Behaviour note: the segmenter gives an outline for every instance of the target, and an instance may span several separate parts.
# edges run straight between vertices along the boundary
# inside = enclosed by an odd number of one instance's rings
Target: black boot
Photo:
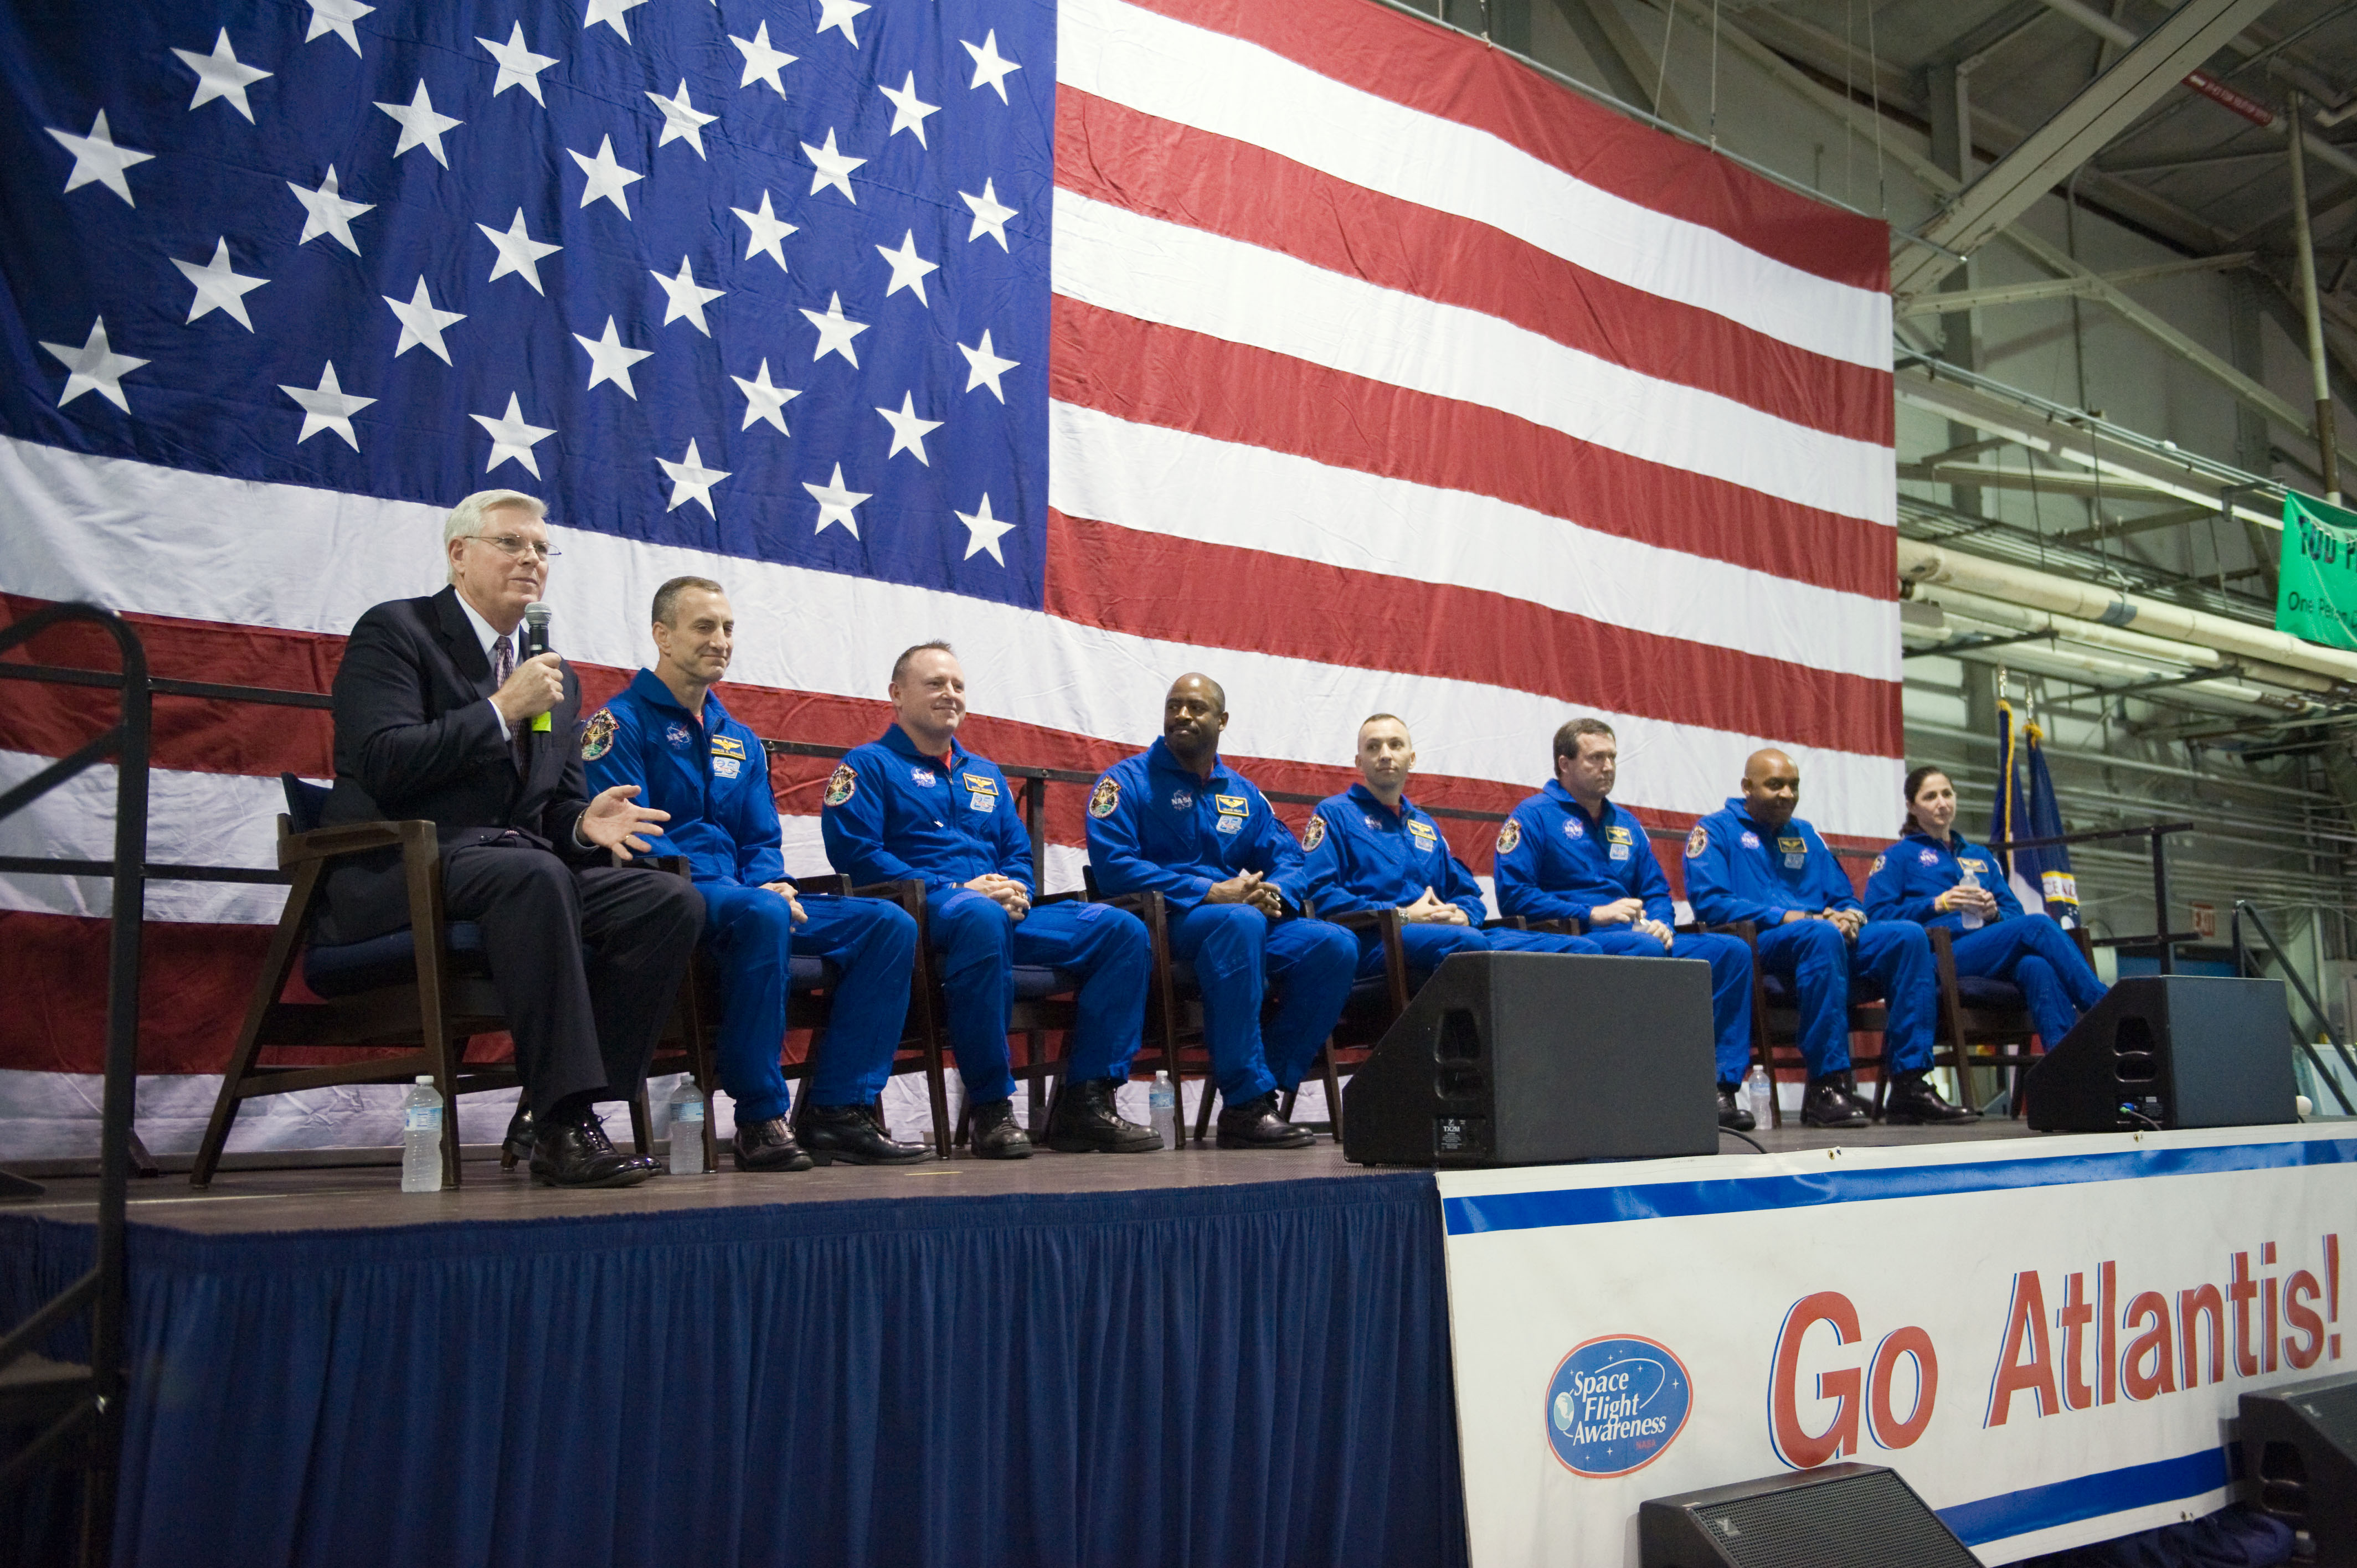
[[[1279,1096],[1273,1090],[1250,1100],[1222,1106],[1218,1119],[1217,1147],[1226,1149],[1299,1148],[1313,1145],[1316,1137],[1307,1129],[1295,1126],[1278,1115]]]
[[[977,1158],[1011,1160],[1029,1158],[1034,1147],[1025,1130],[1016,1122],[1012,1100],[974,1105],[971,1113],[970,1135],[972,1150]]]
[[[1977,1112],[1947,1102],[1929,1080],[1927,1069],[1899,1073],[1889,1085],[1883,1113],[1886,1123],[1954,1124],[1977,1121]]]
[[[1757,1124],[1755,1115],[1738,1099],[1739,1086],[1720,1084],[1717,1088],[1717,1119],[1719,1127],[1738,1132],[1752,1132]]]
[[[1164,1148],[1160,1136],[1149,1128],[1125,1120],[1115,1108],[1116,1079],[1097,1079],[1060,1082],[1049,1112],[1047,1138],[1049,1147],[1059,1152],[1143,1153]]]
[[[733,1158],[738,1171],[803,1171],[812,1168],[813,1158],[796,1142],[790,1119],[782,1115],[753,1122],[738,1122],[732,1139]]]
[[[907,1144],[890,1140],[867,1106],[854,1104],[839,1106],[811,1106],[805,1113],[802,1142],[811,1158],[818,1165],[830,1165],[837,1160],[853,1165],[913,1165],[932,1159],[932,1149],[923,1143]]]
[[[1803,1109],[1803,1121],[1807,1125],[1817,1127],[1844,1128],[1867,1126],[1870,1120],[1867,1111],[1851,1097],[1845,1083],[1846,1073],[1831,1073],[1810,1079],[1806,1087]]]

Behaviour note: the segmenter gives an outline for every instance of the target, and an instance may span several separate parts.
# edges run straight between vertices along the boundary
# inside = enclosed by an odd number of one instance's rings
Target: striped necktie
[[[515,650],[511,636],[500,636],[494,642],[492,679],[494,691],[503,687],[515,671]],[[510,736],[511,757],[520,772],[528,771],[525,733],[519,728],[513,730]]]

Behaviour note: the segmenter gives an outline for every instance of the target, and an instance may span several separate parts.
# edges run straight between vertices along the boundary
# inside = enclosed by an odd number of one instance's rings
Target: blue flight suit
[[[2007,981],[2020,989],[2045,1047],[2050,1050],[2106,990],[2075,943],[2051,916],[2026,914],[1995,854],[1957,836],[1947,843],[1914,829],[1877,859],[1866,886],[1866,906],[1872,918],[1947,927],[1953,932],[1953,950],[1957,974]],[[1999,915],[1976,929],[1966,931],[1960,911],[1933,911],[1933,899],[1960,884],[1967,867],[1997,901]]]
[[[780,823],[761,741],[708,693],[702,715],[690,715],[652,671],[643,670],[583,727],[581,753],[591,790],[637,784],[643,791],[636,803],[670,812],[655,853],[684,854],[706,906],[705,941],[717,965],[724,999],[717,1053],[718,1074],[742,1125],[786,1114],[791,1098],[779,1061],[787,1026],[789,965],[794,950],[826,960],[837,972],[828,1021],[807,1088],[814,1105],[868,1103],[880,1093],[903,1032],[916,943],[916,922],[896,906],[876,900],[802,896],[807,922],[793,926],[789,904],[765,886],[783,880]]]
[[[1232,1106],[1277,1090],[1294,1090],[1348,1000],[1359,957],[1353,934],[1324,921],[1297,918],[1273,922],[1251,905],[1203,902],[1211,885],[1249,871],[1261,873],[1293,914],[1299,914],[1308,879],[1299,845],[1254,785],[1217,760],[1208,779],[1183,766],[1160,739],[1147,750],[1106,770],[1091,796],[1087,831],[1091,864],[1102,894],[1157,890],[1168,905],[1171,954],[1194,965],[1203,999],[1205,1036],[1219,1093]],[[1281,995],[1277,1011],[1264,1032],[1261,1018],[1265,992],[1272,983]]]
[[[1489,916],[1478,884],[1466,867],[1455,859],[1436,822],[1404,795],[1397,813],[1384,804],[1362,783],[1318,805],[1304,838],[1308,900],[1321,916],[1401,907],[1418,901],[1426,888],[1466,911],[1469,924],[1404,923],[1402,937],[1409,967],[1419,982],[1453,952],[1492,950],[1598,954],[1600,946],[1586,938],[1501,929],[1483,932],[1479,926]],[[1361,932],[1359,974],[1371,979],[1383,972],[1384,951],[1378,934]]]
[[[1018,923],[992,898],[963,885],[988,873],[1006,876],[1034,893],[1030,843],[1011,789],[998,768],[953,740],[948,757],[926,757],[897,724],[877,740],[853,749],[833,774],[823,800],[822,832],[830,862],[857,886],[911,878],[926,885],[931,940],[942,959],[949,1036],[970,1101],[985,1105],[1011,1099],[1014,1089],[1006,1045],[1015,964],[1053,966],[1081,978],[1069,1069],[1073,1079],[1125,1079],[1138,1047],[1151,957],[1148,935],[1137,918],[1107,906],[1076,901],[1036,906]]]
[[[1557,779],[1518,805],[1500,831],[1494,852],[1498,905],[1502,914],[1534,919],[1576,919],[1587,923],[1592,908],[1630,897],[1642,900],[1646,918],[1669,928],[1676,924],[1669,888],[1644,827],[1633,814],[1607,799],[1601,820],[1591,816]],[[1741,1084],[1751,1053],[1751,967],[1749,951],[1738,938],[1706,933],[1684,933],[1675,938],[1676,956],[1704,961],[1710,966],[1717,1082],[1724,1088]],[[1660,941],[1624,924],[1587,929],[1586,936],[1608,955],[1667,956]]]
[[[1887,1004],[1886,1056],[1889,1071],[1911,1071],[1931,1067],[1937,990],[1930,947],[1921,927],[1905,921],[1869,920],[1851,943],[1831,921],[1808,918],[1780,924],[1788,910],[1814,915],[1826,908],[1864,909],[1836,859],[1812,825],[1795,817],[1778,834],[1766,832],[1749,815],[1740,798],[1730,798],[1723,809],[1698,820],[1686,841],[1684,871],[1688,900],[1700,922],[1717,925],[1749,919],[1758,926],[1757,961],[1768,972],[1786,978],[1794,987],[1800,1015],[1800,1047],[1812,1078],[1848,1069],[1847,1010],[1853,991],[1878,990]]]

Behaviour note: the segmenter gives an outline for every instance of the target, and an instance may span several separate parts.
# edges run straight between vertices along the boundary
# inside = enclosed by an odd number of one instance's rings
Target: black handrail
[[[2006,854],[2011,851],[2131,837],[2144,837],[2149,839],[2155,903],[2155,932],[2151,940],[2156,947],[2159,973],[2174,974],[2177,943],[2190,939],[2190,933],[2171,932],[2169,920],[2169,887],[2165,851],[2166,837],[2173,833],[2195,831],[2198,825],[2190,822],[2176,822],[1994,843],[1986,846],[1993,854]],[[2115,938],[2104,945],[2124,945]]]
[[[79,1561],[88,1568],[109,1561],[123,1415],[125,1222],[135,1102],[148,819],[153,683],[141,638],[123,618],[87,603],[65,602],[45,607],[0,630],[0,655],[65,622],[95,624],[113,639],[122,659],[121,672],[100,682],[120,688],[117,722],[96,739],[0,796],[0,817],[15,811],[112,755],[117,763],[115,854],[104,870],[113,879],[107,990],[107,1027],[95,1255],[91,1271],[0,1341],[0,1368],[32,1352],[54,1326],[87,1307],[91,1313],[90,1380],[71,1407],[0,1466],[0,1487],[6,1487],[41,1455],[89,1426]],[[0,679],[43,679],[43,667],[0,661]],[[35,862],[12,870],[55,870]]]
[[[2248,900],[2236,900],[2231,918],[2231,927],[2237,974],[2251,975],[2256,967],[2248,963],[2241,929],[2246,917],[2309,1012],[2316,1029],[2323,1034],[2356,1079],[2357,1059],[2330,1026],[2330,1019],[2267,926],[2255,905]],[[2295,1044],[2306,1054],[2316,1075],[2330,1089],[2346,1114],[2357,1114],[2357,1111],[2337,1079],[2328,1070],[2310,1040],[2294,1025],[2290,1029]]]

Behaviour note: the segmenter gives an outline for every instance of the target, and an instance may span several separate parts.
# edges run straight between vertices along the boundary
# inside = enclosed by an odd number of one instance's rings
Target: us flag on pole
[[[1551,732],[1578,712],[1619,727],[1624,800],[1663,826],[1716,808],[1755,746],[1781,743],[1803,762],[1803,812],[1838,839],[1885,832],[1900,768],[1887,231],[1588,103],[1480,43],[1361,0],[238,0],[16,8],[0,19],[0,105],[16,155],[0,166],[0,588],[9,613],[78,596],[134,615],[162,675],[324,692],[350,626],[370,604],[440,585],[439,519],[461,494],[500,485],[545,498],[557,537],[555,640],[600,698],[647,660],[651,592],[681,572],[726,583],[740,619],[729,704],[765,736],[849,745],[879,734],[890,658],[912,641],[952,638],[969,671],[972,744],[999,759],[1093,770],[1152,740],[1168,682],[1200,668],[1230,693],[1229,757],[1272,789],[1340,789],[1361,717],[1390,710],[1415,731],[1421,801],[1502,811],[1548,776]],[[105,886],[30,875],[0,881],[0,1108],[27,1147],[84,1148],[99,1052]],[[166,882],[151,887],[145,1071],[143,1130],[158,1148],[192,1143],[282,895],[268,886]],[[166,698],[159,704],[153,861],[269,866],[280,771],[328,772],[327,716],[300,709]],[[0,782],[27,776],[95,727],[87,692],[0,687]],[[113,781],[98,776],[0,826],[0,853],[103,856]],[[382,1107],[361,1092],[256,1106],[239,1142],[347,1142]],[[790,868],[823,870],[814,818],[826,764],[777,758]],[[1050,794],[1051,881],[1076,883],[1083,789]],[[1486,871],[1488,832],[1465,823],[1455,847]]]

